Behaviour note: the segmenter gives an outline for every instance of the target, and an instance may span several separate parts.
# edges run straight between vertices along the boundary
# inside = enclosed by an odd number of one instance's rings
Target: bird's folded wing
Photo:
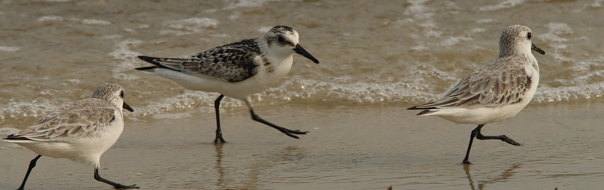
[[[27,139],[37,141],[60,141],[60,138],[65,137],[80,137],[84,136],[93,137],[97,135],[115,119],[115,106],[110,105],[108,102],[99,102],[104,100],[92,98],[71,103],[56,110],[49,114],[34,125],[23,130],[16,134],[11,135],[11,138],[16,138]]]
[[[524,67],[520,66],[496,64],[492,64],[471,74],[466,76],[450,90],[439,100],[415,107],[419,108],[423,107],[428,108],[451,107],[466,107],[475,105],[492,106],[494,107],[504,105],[514,104],[522,101],[525,97],[525,93],[531,88],[532,78],[527,73]]]
[[[160,68],[164,67],[165,68],[189,74],[198,75],[231,82],[239,82],[254,76],[257,72],[257,68],[258,64],[255,60],[261,55],[254,51],[248,51],[245,49],[227,46],[222,46],[215,48],[188,58],[168,58],[138,57],[156,65]]]

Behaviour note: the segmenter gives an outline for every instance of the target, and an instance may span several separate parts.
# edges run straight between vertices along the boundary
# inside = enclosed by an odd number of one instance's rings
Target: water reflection
[[[476,189],[480,190],[484,190],[486,186],[486,185],[505,181],[511,178],[515,172],[513,171],[519,168],[521,168],[522,164],[520,163],[516,163],[511,165],[508,169],[504,170],[499,176],[493,179],[481,180],[477,182],[477,188],[470,171],[472,165],[468,165],[464,164],[463,168],[468,179],[470,187],[472,190],[476,190]]]
[[[219,187],[219,189],[223,189],[225,188],[225,184],[224,175],[225,174],[224,169],[222,166],[222,161],[224,153],[223,152],[223,144],[217,144],[216,146],[215,144],[216,160],[215,169],[218,173],[218,179],[217,177],[216,187]]]
[[[228,159],[228,154],[224,155],[224,145],[215,145],[216,159],[215,166],[214,168],[217,172],[216,189],[231,189],[234,184],[242,184],[243,187],[237,187],[236,189],[242,188],[247,189],[259,189],[259,182],[268,179],[264,178],[269,176],[268,180],[274,180],[277,178],[270,178],[271,174],[276,172],[269,171],[277,167],[281,168],[290,166],[295,167],[297,162],[305,158],[306,153],[305,149],[295,146],[288,146],[268,152],[251,152],[251,155],[244,160],[241,160],[237,162],[229,162],[223,163],[223,160]],[[239,168],[232,173],[230,172],[232,168]],[[235,145],[226,145],[230,147]],[[232,164],[236,164],[238,166],[233,166]]]

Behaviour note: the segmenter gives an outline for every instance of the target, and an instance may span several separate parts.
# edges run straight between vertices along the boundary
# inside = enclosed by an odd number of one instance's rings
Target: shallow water
[[[29,120],[67,101],[89,96],[89,91],[102,81],[118,82],[127,88],[128,99],[139,110],[129,118],[144,118],[157,113],[182,113],[200,109],[209,112],[216,93],[192,92],[166,79],[133,70],[147,64],[136,59],[135,55],[172,56],[187,56],[228,42],[261,36],[271,26],[282,24],[296,28],[301,36],[301,44],[322,61],[318,66],[297,54],[291,74],[281,85],[254,96],[255,105],[284,105],[291,102],[309,104],[358,104],[363,105],[420,103],[435,99],[460,77],[493,60],[498,53],[497,41],[502,27],[513,24],[526,24],[534,30],[534,43],[546,51],[546,55],[536,55],[541,67],[541,85],[532,104],[553,104],[567,102],[603,101],[604,88],[604,57],[600,50],[603,39],[600,34],[604,27],[598,18],[604,17],[602,1],[533,1],[511,0],[496,2],[411,0],[407,1],[279,1],[255,0],[221,1],[136,1],[2,0],[0,6],[0,99],[0,122],[4,123],[24,119]],[[242,107],[241,101],[226,99],[224,107]]]
[[[604,0],[575,1],[567,0],[444,1],[415,0],[403,1],[294,1],[256,0],[197,1],[39,0],[0,0],[0,123],[2,127],[21,128],[30,124],[46,112],[63,103],[87,97],[98,84],[106,81],[119,83],[126,88],[126,99],[137,111],[126,114],[128,124],[123,137],[103,158],[107,178],[139,184],[148,189],[385,189],[391,185],[398,189],[596,189],[602,186],[603,169],[601,117],[604,88],[604,55],[601,50],[603,25]],[[176,57],[191,55],[212,47],[238,40],[259,37],[270,27],[279,24],[292,26],[300,33],[302,45],[322,62],[318,66],[297,54],[292,72],[279,86],[253,96],[253,101],[258,112],[267,119],[286,126],[312,131],[300,140],[293,140],[273,130],[251,122],[242,102],[227,97],[223,103],[225,134],[230,143],[219,149],[211,145],[214,123],[212,103],[218,94],[189,91],[169,80],[132,69],[147,64],[135,59],[137,55]],[[531,105],[517,117],[487,128],[493,134],[508,134],[527,146],[514,147],[498,142],[478,142],[472,154],[473,165],[465,169],[460,163],[471,126],[455,125],[440,119],[417,117],[403,109],[409,105],[434,100],[459,78],[494,59],[498,53],[497,41],[502,28],[512,24],[523,24],[532,28],[535,42],[547,55],[534,54],[540,63],[541,83]],[[96,189],[101,186],[91,179],[92,169],[66,161],[46,159],[39,162],[40,174],[31,180],[34,189]],[[32,153],[7,143],[0,143],[0,190],[17,187]],[[57,176],[69,177],[56,184]]]

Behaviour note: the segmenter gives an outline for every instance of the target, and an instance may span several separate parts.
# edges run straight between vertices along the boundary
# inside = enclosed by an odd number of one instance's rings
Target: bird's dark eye
[[[278,36],[277,40],[279,40],[277,41],[281,43],[285,42],[285,40],[283,36]]]
[[[122,97],[123,99],[124,95],[124,91],[121,91],[120,93],[120,97]]]
[[[527,35],[528,39],[531,39],[532,34],[529,32]]]

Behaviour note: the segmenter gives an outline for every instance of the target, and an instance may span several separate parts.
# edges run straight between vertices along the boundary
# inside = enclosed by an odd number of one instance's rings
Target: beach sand
[[[121,138],[101,159],[102,167],[101,176],[125,184],[137,184],[144,189],[351,189],[386,189],[389,185],[396,189],[550,189],[598,189],[604,185],[604,137],[603,118],[604,103],[577,103],[568,104],[529,106],[514,118],[486,126],[482,133],[489,135],[506,134],[524,145],[517,147],[498,141],[475,141],[470,159],[474,163],[468,167],[461,164],[473,125],[458,125],[436,117],[417,117],[414,112],[405,110],[406,105],[386,106],[350,106],[327,105],[310,107],[305,105],[265,106],[256,108],[257,113],[270,121],[292,129],[309,130],[309,134],[297,139],[290,138],[271,128],[252,121],[244,108],[225,109],[222,115],[223,131],[227,144],[218,147],[212,144],[215,126],[214,115],[210,113],[191,113],[191,117],[175,114],[158,115],[151,119],[139,121],[129,121]],[[111,189],[111,187],[94,180],[92,167],[62,159],[42,157],[29,180],[26,188],[39,190],[72,189]],[[13,189],[18,187],[31,159],[35,156],[31,151],[3,141],[0,145],[0,189]]]

